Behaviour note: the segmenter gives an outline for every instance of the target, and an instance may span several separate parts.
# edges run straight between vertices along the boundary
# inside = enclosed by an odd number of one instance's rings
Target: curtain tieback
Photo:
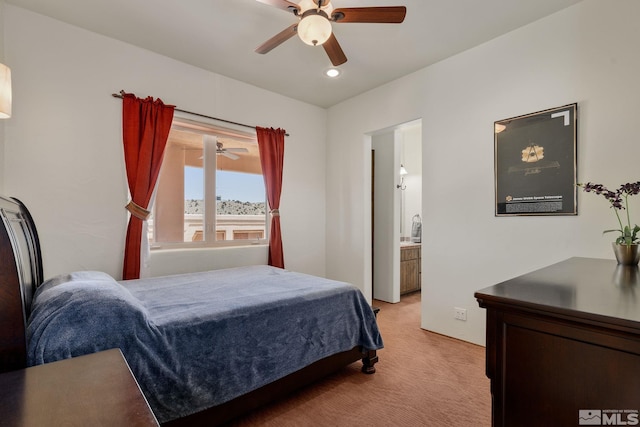
[[[278,217],[280,216],[279,211],[279,209],[274,209],[270,211],[271,215],[274,217]]]
[[[139,219],[143,221],[146,221],[151,214],[151,212],[135,203],[132,199],[126,206],[125,208],[134,216]]]

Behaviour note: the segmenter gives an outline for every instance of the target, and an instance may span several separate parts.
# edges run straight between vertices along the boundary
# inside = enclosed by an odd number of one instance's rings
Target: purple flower
[[[609,202],[615,213],[621,229],[607,230],[603,233],[612,232],[619,232],[620,236],[615,241],[620,244],[635,244],[640,240],[637,235],[640,231],[640,226],[636,225],[632,228],[630,224],[630,219],[627,200],[629,196],[640,194],[640,181],[633,183],[627,183],[622,185],[613,192],[602,185],[589,182],[585,184],[578,183],[577,186],[581,187],[586,192],[592,192],[596,194],[601,195]],[[627,224],[623,226],[618,210],[626,210]]]

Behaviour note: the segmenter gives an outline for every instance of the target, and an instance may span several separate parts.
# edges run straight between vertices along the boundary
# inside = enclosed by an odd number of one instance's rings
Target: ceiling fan
[[[342,8],[334,9],[330,0],[302,0],[297,4],[287,0],[256,0],[258,1],[293,13],[299,20],[257,47],[255,51],[261,54],[265,54],[281,44],[296,34],[307,44],[314,46],[321,44],[335,67],[346,62],[347,58],[332,31],[331,23],[402,23],[406,14],[406,7],[402,6],[368,7]]]
[[[239,156],[232,153],[247,152],[248,152],[248,149],[244,148],[224,148],[222,142],[216,142],[216,154],[220,154],[233,160],[235,160],[239,159]]]

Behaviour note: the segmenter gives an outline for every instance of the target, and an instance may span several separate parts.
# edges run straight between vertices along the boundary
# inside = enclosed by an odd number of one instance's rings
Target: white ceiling
[[[473,47],[574,4],[582,0],[333,0],[334,7],[390,6],[403,5],[407,6],[407,16],[403,24],[334,23],[334,33],[349,60],[340,67],[342,74],[338,79],[329,79],[322,74],[331,64],[322,47],[307,46],[295,36],[265,55],[256,54],[253,49],[297,20],[291,13],[252,0],[6,0],[5,2],[162,54],[180,61],[296,99],[323,107],[327,107]]]

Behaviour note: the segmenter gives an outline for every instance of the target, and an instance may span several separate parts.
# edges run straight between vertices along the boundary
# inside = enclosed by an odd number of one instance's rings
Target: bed
[[[266,266],[257,266],[119,282],[104,273],[88,271],[69,273],[43,281],[41,250],[35,225],[29,211],[19,200],[0,197],[0,214],[4,226],[0,230],[0,372],[120,347],[157,418],[164,425],[219,425],[358,360],[362,360],[364,373],[375,373],[376,351],[383,346],[373,311],[358,289],[348,284]]]

